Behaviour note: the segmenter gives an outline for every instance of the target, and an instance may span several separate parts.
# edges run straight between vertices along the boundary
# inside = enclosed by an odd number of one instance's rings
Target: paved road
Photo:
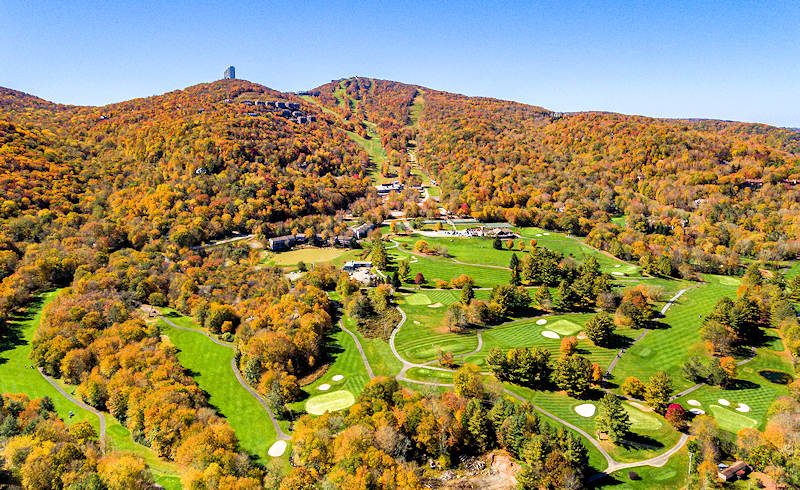
[[[231,360],[231,367],[240,385],[248,391],[259,403],[267,413],[276,432],[278,439],[289,440],[290,436],[283,431],[277,421],[275,416],[262,396],[253,389],[250,386],[242,376],[237,366],[235,358]],[[215,338],[208,333],[197,329],[178,326],[170,320],[159,314],[158,317],[172,327],[180,330],[191,331],[203,335],[213,342],[224,347],[231,349],[236,349],[233,344],[224,342]],[[146,308],[142,308],[147,312],[150,313]]]
[[[339,325],[341,329],[350,335],[355,343],[364,363],[367,372],[370,378],[374,378],[375,376],[367,358],[360,342],[356,335],[345,327],[344,326],[341,318],[339,321]]]
[[[67,392],[53,379],[43,372],[42,368],[37,368],[42,377],[47,381],[63,396],[76,405],[91,412],[99,418],[100,426],[99,435],[100,439],[104,438],[106,434],[106,421],[103,413],[91,406],[78,399],[75,398]]]

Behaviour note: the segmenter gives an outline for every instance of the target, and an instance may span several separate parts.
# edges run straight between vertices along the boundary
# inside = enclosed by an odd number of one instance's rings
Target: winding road
[[[535,410],[582,435],[599,451],[606,461],[607,466],[604,470],[590,477],[588,481],[594,481],[602,478],[609,474],[624,469],[642,466],[662,467],[667,463],[671,456],[678,452],[685,444],[689,436],[682,433],[679,440],[674,446],[663,453],[648,459],[625,463],[616,461],[596,438],[584,430],[536,405],[532,405]],[[410,362],[401,356],[396,347],[396,336],[401,327],[405,324],[407,317],[404,311],[398,306],[397,308],[401,315],[401,319],[393,330],[389,340],[391,352],[402,364],[402,369],[396,376],[397,380],[428,386],[453,388],[453,383],[441,383],[416,380],[407,378],[405,373],[410,369],[415,367],[450,372],[455,370],[432,366],[428,363],[422,364]],[[670,299],[661,311],[662,316],[678,298],[694,286],[680,291]],[[348,332],[355,340],[367,369],[371,371],[368,361],[358,341],[352,333]],[[504,388],[504,393],[522,402],[530,402],[527,399],[509,390]],[[478,348],[471,352],[462,356],[474,354],[480,351],[482,347],[482,338],[479,333],[479,341]],[[644,336],[645,331],[639,338]]]
[[[263,407],[270,419],[279,440],[289,440],[290,436],[283,431],[277,421],[275,416],[262,396],[253,389],[246,381],[240,373],[235,358],[231,360],[231,367],[234,374],[241,386],[249,392],[259,403]],[[235,350],[235,346],[231,343],[227,343],[215,338],[207,332],[191,328],[179,326],[162,315],[156,309],[157,317],[172,327],[181,330],[193,332],[203,335],[216,344],[230,349]],[[143,309],[149,314],[151,310],[147,310],[143,305]]]
[[[99,436],[102,441],[106,434],[106,422],[104,414],[93,407],[74,397],[63,389],[55,380],[43,372],[42,368],[37,368],[38,371],[45,380],[50,384],[63,396],[74,404],[96,415],[99,419]]]

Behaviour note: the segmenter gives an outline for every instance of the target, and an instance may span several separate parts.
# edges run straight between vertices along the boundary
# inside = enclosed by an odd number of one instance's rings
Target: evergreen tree
[[[391,276],[391,284],[393,288],[398,289],[401,287],[401,282],[399,274],[396,270]]]
[[[502,243],[499,237],[496,237],[493,242],[493,248],[497,250],[503,250]]]
[[[624,409],[619,399],[620,398],[608,392],[601,401],[597,416],[595,420],[596,429],[608,435],[609,439],[616,444],[620,442],[630,431],[631,423],[628,412]]]
[[[516,254],[512,253],[509,265],[511,272],[511,284],[517,286],[521,284],[521,264]]]
[[[465,305],[468,305],[474,298],[474,292],[472,284],[466,282],[462,288],[460,299],[460,302]]]

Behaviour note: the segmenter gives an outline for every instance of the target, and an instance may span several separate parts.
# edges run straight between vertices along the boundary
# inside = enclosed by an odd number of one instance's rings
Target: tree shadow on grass
[[[664,448],[663,443],[651,437],[645,435],[634,433],[630,433],[626,435],[624,440],[619,443],[619,446],[631,450],[641,449],[658,450]]]
[[[761,386],[749,380],[737,379],[732,379],[726,389],[732,391],[753,389],[757,389]]]

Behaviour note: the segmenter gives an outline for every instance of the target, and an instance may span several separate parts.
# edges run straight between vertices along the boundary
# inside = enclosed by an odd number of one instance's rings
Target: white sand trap
[[[637,402],[633,401],[629,401],[628,403],[633,406],[645,412],[650,412],[654,411],[653,408],[649,407]]]
[[[326,391],[330,389],[330,384],[324,383],[325,384],[321,384],[318,388],[318,390],[322,391]]]
[[[540,319],[536,321],[537,326],[538,325],[544,325],[548,322],[547,321],[546,319]]]
[[[696,407],[701,406],[701,402],[698,401],[693,399],[689,399],[688,401],[687,399],[687,404],[691,406],[695,406]]]
[[[421,325],[421,323],[419,321],[415,320],[412,322],[416,325]]]
[[[612,271],[611,274],[617,276],[623,276],[626,275],[622,272],[616,271]]]
[[[726,406],[730,406],[730,402],[726,399],[721,399],[723,398],[717,400],[720,405]]]
[[[579,405],[574,408],[575,412],[582,416],[587,418],[594,416],[597,407],[593,404],[588,403]]]
[[[283,440],[279,440],[271,445],[268,451],[269,456],[274,457],[279,457],[283,455],[287,447],[287,442]]]
[[[705,414],[705,411],[699,408],[691,408],[689,411],[693,414],[697,415],[701,415]]]
[[[333,381],[340,381],[344,379],[344,376],[339,374],[335,375],[332,378]]]
[[[541,237],[543,235],[541,233],[537,233],[536,235],[537,237]]]
[[[548,236],[551,234],[549,233],[543,233],[544,236]]]
[[[613,266],[616,268],[620,268],[621,266],[621,264],[617,264]]]
[[[541,334],[547,338],[555,339],[559,339],[561,337],[557,333],[552,331],[546,330],[542,331]]]
[[[745,413],[750,411],[750,407],[747,405],[743,403],[738,403],[738,406],[734,409],[737,411]]]
[[[438,302],[433,304],[427,305],[430,308],[438,308],[443,306],[442,303]]]

